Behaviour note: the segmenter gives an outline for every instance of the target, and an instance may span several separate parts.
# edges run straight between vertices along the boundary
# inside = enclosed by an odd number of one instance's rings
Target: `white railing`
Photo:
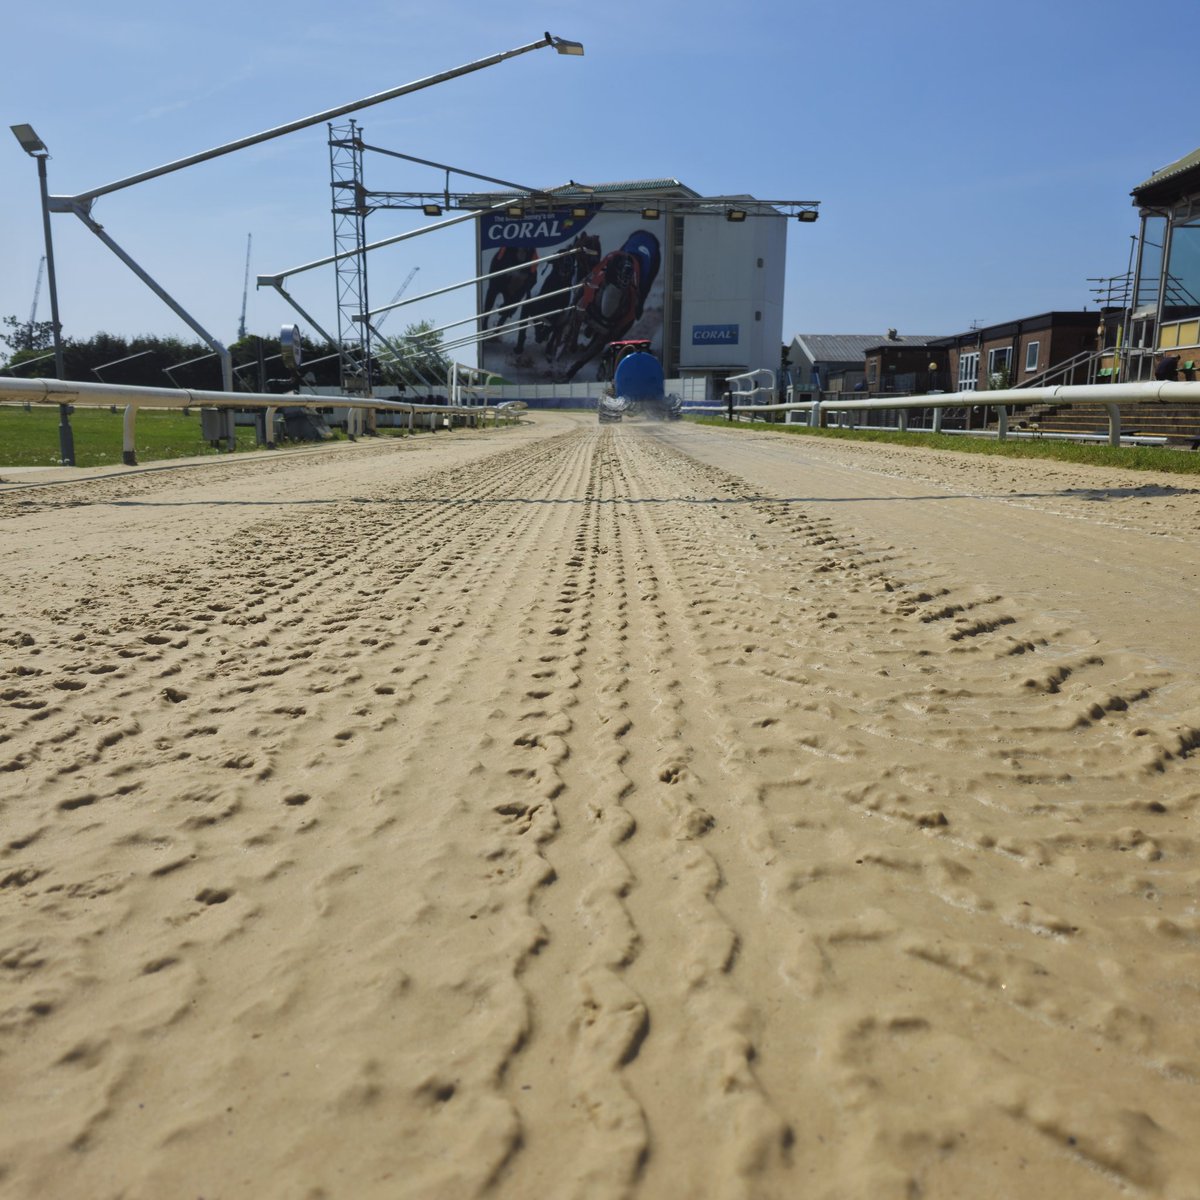
[[[494,422],[514,420],[516,410],[509,406],[433,405],[348,395],[265,394],[172,389],[40,379],[25,380],[0,377],[0,401],[99,407],[124,406],[123,429],[123,464],[137,465],[135,448],[136,418],[139,408],[171,409],[212,408],[265,410],[267,447],[274,446],[274,410],[287,407],[347,409],[363,413],[386,411],[407,413],[410,431],[416,414],[430,414],[430,428],[439,416],[445,421],[456,418],[472,425],[480,425],[490,411]]]
[[[907,410],[933,409],[933,432],[940,432],[943,409],[985,405],[996,410],[998,422],[997,438],[1007,439],[1009,409],[1016,406],[1035,404],[1064,405],[1101,404],[1107,412],[1109,423],[1108,442],[1113,446],[1121,444],[1121,406],[1151,401],[1200,403],[1200,382],[1147,382],[977,391],[914,396],[899,396],[854,400],[825,399],[779,404],[756,404],[693,406],[687,411],[738,414],[801,411],[808,410],[810,427],[821,427],[824,414],[876,410],[898,410],[901,414],[901,429],[907,429]]]
[[[489,395],[488,381],[491,376],[489,371],[452,361],[449,367],[447,380],[450,400],[453,405],[476,407],[487,404]]]
[[[754,406],[753,397],[763,395],[775,397],[775,371],[765,368],[761,368],[754,371],[727,377],[729,403],[726,408],[731,406],[734,412],[740,406]]]

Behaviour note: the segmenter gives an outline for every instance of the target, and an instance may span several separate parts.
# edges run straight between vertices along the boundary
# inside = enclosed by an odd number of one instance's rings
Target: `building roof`
[[[1178,192],[1184,181],[1182,177],[1193,171],[1200,171],[1200,147],[1188,154],[1155,172],[1151,177],[1135,187],[1131,193],[1136,203],[1143,203]]]
[[[866,352],[882,345],[920,347],[940,339],[944,335],[899,335],[890,339],[886,333],[866,334],[798,334],[793,337],[810,361],[826,363],[834,362],[861,363]]]
[[[573,180],[565,184],[547,189],[548,193],[556,197],[586,200],[590,196],[656,194],[665,194],[697,199],[700,194],[673,177],[585,184]],[[530,193],[490,193],[494,196],[525,195]]]
[[[593,192],[597,194],[609,193],[650,192],[658,192],[666,190],[679,189],[690,195],[699,195],[676,179],[670,178],[639,180],[582,185],[570,184],[563,187],[551,189],[554,194],[563,194],[572,195]]]
[[[464,207],[487,207],[510,200],[520,201],[532,196],[536,198],[551,196],[562,201],[587,204],[594,196],[597,200],[614,197],[614,204],[625,198],[637,203],[643,202],[638,197],[668,197],[686,200],[701,199],[700,194],[678,180],[671,178],[661,178],[588,184],[572,181],[537,194],[522,190],[474,193],[464,197]]]
[[[1096,310],[1056,310],[1012,320],[974,328],[934,340],[933,344],[941,346],[952,346],[970,343],[982,343],[1014,336],[1018,333],[1032,333],[1060,326],[1082,328],[1089,328],[1099,321],[1101,314]]]

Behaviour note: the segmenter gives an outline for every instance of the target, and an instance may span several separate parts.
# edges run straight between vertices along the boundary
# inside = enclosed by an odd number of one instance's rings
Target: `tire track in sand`
[[[544,983],[532,991],[542,997],[567,970],[575,977],[579,1009],[570,1050],[571,1085],[587,1115],[586,1152],[570,1178],[580,1194],[752,1195],[756,1177],[786,1159],[791,1132],[759,1088],[752,1068],[751,1003],[738,989],[733,971],[740,939],[716,903],[722,870],[702,841],[713,820],[698,798],[707,781],[697,775],[695,742],[707,738],[712,720],[690,708],[686,690],[691,664],[681,657],[661,589],[654,523],[662,517],[654,498],[675,493],[677,479],[641,459],[625,430],[595,433],[602,485],[596,498],[596,533],[578,538],[576,549],[592,544],[592,593],[569,755],[563,764],[562,831],[547,848],[559,881],[537,906],[549,929],[548,948],[530,968]],[[531,1074],[544,1079],[552,1056],[564,1051],[531,1044],[525,1054],[542,1056]],[[575,905],[564,904],[561,892],[571,886]],[[566,953],[554,956],[556,941],[571,952],[572,967]]]
[[[612,519],[614,498],[611,435],[601,430],[587,436],[591,466],[570,545],[560,552],[561,580],[546,590],[560,601],[543,619],[543,645],[556,638],[562,649],[537,656],[530,678],[531,694],[554,706],[553,680],[568,681],[570,721],[556,759],[558,830],[544,851],[555,872],[555,887],[538,898],[534,908],[546,931],[546,946],[528,965],[524,979],[535,1009],[535,1034],[516,1065],[513,1093],[531,1128],[552,1131],[558,1163],[553,1189],[561,1196],[597,1197],[630,1195],[640,1176],[650,1146],[644,1111],[623,1077],[623,1068],[636,1057],[649,1028],[645,1003],[625,979],[625,970],[640,952],[641,937],[623,900],[636,882],[623,856],[622,846],[638,832],[624,801],[634,785],[625,771],[624,735],[629,731],[624,695],[630,663],[625,644],[626,582]],[[503,1195],[528,1196],[545,1182],[546,1157],[539,1144],[530,1141],[527,1152],[515,1159],[499,1190]]]

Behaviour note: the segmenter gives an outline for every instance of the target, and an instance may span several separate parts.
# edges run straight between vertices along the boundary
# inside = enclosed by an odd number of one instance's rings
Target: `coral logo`
[[[737,345],[739,340],[739,326],[735,324],[722,324],[718,325],[692,325],[692,342],[693,346],[716,345]]]

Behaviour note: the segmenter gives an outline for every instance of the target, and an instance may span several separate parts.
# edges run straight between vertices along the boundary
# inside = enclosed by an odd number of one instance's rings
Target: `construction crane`
[[[395,304],[407,289],[413,278],[420,267],[414,266],[410,271],[392,298],[389,304]],[[380,318],[375,327],[377,331],[393,310],[389,308]]]
[[[34,337],[34,330],[41,286],[46,263],[46,257],[42,256],[39,263],[35,285],[32,304],[27,326],[26,343],[26,349],[33,349]]]
[[[238,331],[238,341],[243,340],[246,336],[246,318],[248,286],[250,271],[250,263],[252,234],[248,233],[247,240],[246,256],[242,305]]]

